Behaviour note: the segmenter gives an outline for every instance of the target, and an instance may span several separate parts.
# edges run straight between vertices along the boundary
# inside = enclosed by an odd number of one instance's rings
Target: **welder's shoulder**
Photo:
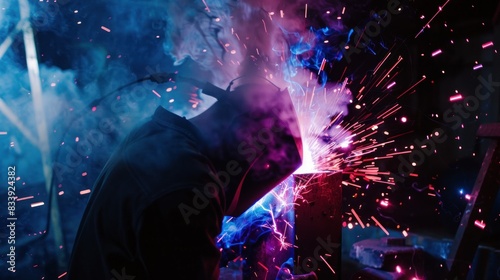
[[[206,180],[203,178],[211,171],[208,160],[201,153],[195,139],[184,133],[173,130],[146,130],[141,133],[135,135],[134,138],[127,142],[122,149],[122,157],[131,173],[146,189],[150,189],[167,184],[181,184],[185,183],[187,185],[196,183],[201,184],[200,180]]]

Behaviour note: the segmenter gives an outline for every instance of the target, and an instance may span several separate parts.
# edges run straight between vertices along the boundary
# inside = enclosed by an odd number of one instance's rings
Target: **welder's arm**
[[[220,231],[220,224],[222,220],[222,211],[216,198],[212,199],[207,199],[208,203],[193,205],[193,199],[194,193],[190,190],[174,192],[160,199],[145,211],[139,236],[139,253],[145,268],[148,272],[148,279],[204,279],[217,280],[219,273],[219,265],[220,253],[214,240]],[[183,203],[197,211],[190,214],[186,223],[186,214],[182,215],[178,207]]]

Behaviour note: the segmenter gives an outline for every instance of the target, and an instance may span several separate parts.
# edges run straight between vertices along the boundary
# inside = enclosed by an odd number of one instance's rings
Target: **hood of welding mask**
[[[224,136],[223,153],[224,162],[219,162],[218,166],[229,170],[236,171],[225,184],[227,207],[226,215],[238,216],[244,212],[301,166],[302,162],[302,143],[297,116],[288,90],[281,90],[272,83],[249,83],[241,85],[219,97],[217,103],[221,102],[227,109],[236,112],[228,123],[228,128]]]

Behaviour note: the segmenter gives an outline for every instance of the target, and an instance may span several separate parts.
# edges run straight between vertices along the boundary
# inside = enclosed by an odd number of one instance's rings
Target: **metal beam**
[[[49,199],[53,199],[50,205],[51,228],[55,243],[55,249],[58,250],[59,246],[63,246],[64,250],[61,250],[56,254],[59,268],[65,269],[67,260],[62,230],[60,220],[59,208],[57,200],[57,196],[56,192],[50,192],[52,183],[52,164],[48,132],[43,103],[42,88],[40,77],[38,59],[33,29],[30,23],[23,26],[23,36],[25,48],[27,66],[34,109],[36,126],[38,134],[39,144],[39,148],[41,155],[43,172],[45,179],[46,191],[53,194]],[[19,0],[20,14],[20,20],[29,22],[30,14],[30,8],[27,0]]]

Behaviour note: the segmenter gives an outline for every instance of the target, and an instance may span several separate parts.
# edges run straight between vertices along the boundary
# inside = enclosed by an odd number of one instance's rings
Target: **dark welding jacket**
[[[213,188],[216,178],[211,162],[202,154],[200,132],[187,120],[159,107],[150,120],[129,135],[107,163],[97,180],[81,222],[72,253],[68,275],[70,279],[117,279],[137,280],[144,279],[218,279],[220,253],[216,245],[215,237],[220,233],[225,205],[224,196],[221,190],[218,195]],[[212,192],[206,192],[208,183]]]

